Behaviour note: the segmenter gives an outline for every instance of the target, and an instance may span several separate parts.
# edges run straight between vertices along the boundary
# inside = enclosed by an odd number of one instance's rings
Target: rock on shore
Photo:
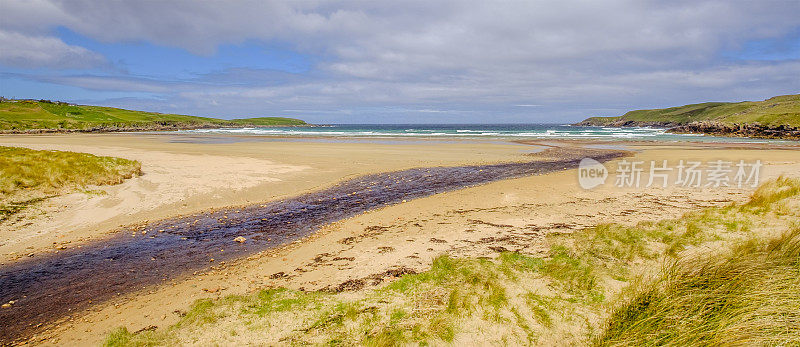
[[[800,140],[800,127],[794,127],[786,125],[769,126],[756,123],[732,124],[728,124],[716,122],[693,122],[685,125],[680,125],[669,129],[668,132],[673,133],[699,133],[720,136],[751,137],[758,138],[791,139]]]

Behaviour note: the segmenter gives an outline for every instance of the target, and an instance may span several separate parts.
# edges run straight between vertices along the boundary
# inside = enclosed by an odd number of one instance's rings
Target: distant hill
[[[762,101],[751,101],[727,103],[723,102],[711,102],[660,109],[630,111],[621,116],[611,117],[592,117],[575,124],[585,126],[651,126],[670,127],[672,132],[707,133],[707,134],[777,138],[800,138],[800,95],[785,95],[775,97]]]
[[[170,130],[226,127],[259,126],[301,126],[308,124],[298,119],[279,117],[266,117],[226,120],[214,118],[128,110],[110,107],[74,105],[61,102],[25,100],[0,100],[0,132],[13,133],[40,132],[59,132],[80,131],[91,132],[114,131],[137,131]]]

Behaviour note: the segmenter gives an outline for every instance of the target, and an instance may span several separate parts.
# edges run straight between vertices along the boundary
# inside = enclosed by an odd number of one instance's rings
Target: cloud
[[[18,36],[13,41],[20,48],[24,37],[40,43],[10,54],[27,56],[12,59],[1,56],[0,62],[15,61],[16,66],[69,66],[97,64],[101,56],[46,35],[59,26],[103,43],[146,42],[182,49],[212,58],[220,45],[253,42],[278,42],[313,59],[312,71],[296,74],[254,70],[241,65],[179,81],[157,76],[48,76],[48,81],[96,90],[108,89],[160,93],[165,107],[183,107],[189,112],[242,114],[314,109],[374,113],[401,109],[432,116],[431,110],[482,110],[518,120],[542,121],[549,117],[581,117],[587,113],[672,105],[705,100],[755,99],[800,90],[798,60],[748,61],[722,57],[720,52],[737,51],[753,40],[776,39],[795,33],[800,25],[800,1],[783,1],[764,3],[745,1],[567,1],[471,2],[457,1],[347,2],[311,1],[285,2],[244,1],[228,2],[202,1],[25,1],[4,0],[1,33]],[[156,101],[146,100],[148,106],[159,107]]]
[[[42,36],[29,36],[18,33],[0,30],[0,47],[4,47],[0,51],[0,64],[21,68],[37,68],[42,67],[64,69],[72,69],[93,68],[105,63],[105,59],[100,55],[81,47],[69,45],[57,38]]]
[[[48,33],[52,25],[59,25],[70,21],[71,16],[62,9],[58,2],[49,0],[4,0],[0,5],[0,29],[28,34],[43,35]]]
[[[180,87],[179,82],[153,80],[144,78],[130,77],[99,76],[87,75],[71,76],[31,76],[28,78],[44,82],[66,85],[75,86],[91,90],[102,91],[121,91],[134,92],[157,93],[169,93]]]

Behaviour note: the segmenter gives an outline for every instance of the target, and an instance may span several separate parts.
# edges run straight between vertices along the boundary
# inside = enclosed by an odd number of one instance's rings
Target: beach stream
[[[282,200],[240,208],[233,208],[153,222],[145,225],[127,227],[103,239],[66,250],[28,258],[0,269],[0,302],[15,301],[11,307],[0,309],[0,340],[9,343],[27,338],[51,324],[70,317],[95,304],[217,266],[220,262],[234,260],[268,249],[296,241],[312,233],[323,225],[373,209],[439,193],[499,180],[575,168],[582,157],[574,153],[559,159],[472,166],[420,168],[363,176],[348,180],[329,188]],[[592,157],[601,162],[623,156],[626,152],[593,150]],[[236,242],[237,237],[243,237],[245,242]]]

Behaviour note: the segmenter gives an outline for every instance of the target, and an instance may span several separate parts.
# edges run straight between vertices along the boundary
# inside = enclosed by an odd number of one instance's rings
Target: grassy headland
[[[782,178],[759,187],[748,203],[692,212],[679,219],[640,223],[635,226],[608,224],[568,234],[551,234],[544,240],[550,251],[543,257],[503,251],[495,259],[438,257],[427,272],[405,275],[384,287],[352,293],[306,292],[283,289],[268,289],[248,295],[198,301],[176,325],[132,333],[122,327],[107,337],[106,346],[198,344],[308,344],[377,345],[444,344],[478,340],[496,344],[595,345],[693,345],[761,344],[796,345],[800,339],[800,180]]]
[[[763,137],[773,137],[800,138],[800,95],[786,95],[774,97],[763,101],[750,101],[730,103],[718,102],[701,103],[663,109],[641,110],[630,111],[621,116],[611,117],[592,117],[576,124],[590,126],[652,126],[673,127],[675,132],[688,132]]]
[[[227,120],[212,118],[128,110],[110,107],[75,105],[60,102],[24,100],[3,100],[0,104],[0,132],[13,133],[39,132],[98,131],[112,131],[165,130],[252,126],[298,126],[307,125],[304,121],[292,118],[272,117],[251,118]]]
[[[12,147],[0,147],[0,222],[27,207],[46,198],[89,186],[119,184],[125,179],[141,174],[141,167],[139,162],[120,158],[96,156],[91,154],[57,151],[42,151]]]

